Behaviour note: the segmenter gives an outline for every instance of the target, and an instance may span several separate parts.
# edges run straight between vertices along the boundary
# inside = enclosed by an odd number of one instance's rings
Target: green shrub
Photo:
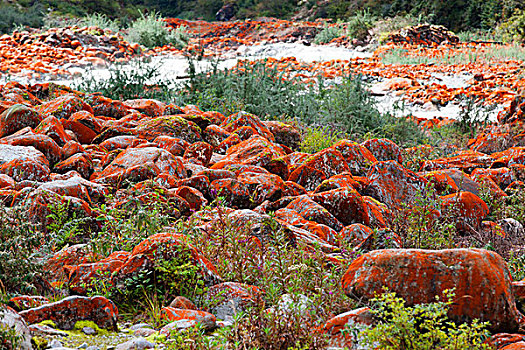
[[[174,45],[175,47],[182,48],[187,44],[188,36],[183,27],[173,30],[169,29],[161,16],[157,12],[153,12],[147,15],[140,13],[141,17],[139,18],[130,25],[126,38],[128,41],[138,43],[148,48],[158,47],[170,44]]]
[[[38,2],[30,7],[26,8],[20,8],[14,5],[5,4],[3,1],[0,5],[0,11],[2,14],[0,17],[0,34],[10,34],[15,28],[29,26],[27,27],[37,28],[43,26],[43,16],[42,11],[45,9]]]
[[[448,310],[452,304],[454,295],[452,292],[446,292],[444,302],[436,298],[436,302],[416,305],[411,307],[405,306],[405,301],[393,293],[386,293],[373,299],[371,308],[378,322],[375,326],[364,330],[360,336],[364,343],[374,348],[389,350],[397,350],[401,349],[408,350],[455,350],[490,349],[489,345],[482,343],[490,334],[486,329],[488,323],[482,323],[475,320],[470,324],[457,325],[448,319],[447,314]]]
[[[329,127],[319,127],[313,126],[311,127],[307,127],[304,135],[300,144],[300,151],[303,152],[313,154],[320,151],[332,146],[336,142],[344,138],[345,138],[343,134],[339,132],[331,130]]]
[[[314,41],[315,44],[325,44],[330,42],[334,39],[338,38],[344,35],[345,34],[343,30],[341,29],[339,25],[335,26],[327,26],[325,27],[315,36]]]
[[[369,35],[369,31],[376,25],[377,17],[371,14],[369,10],[366,9],[361,11],[357,11],[353,16],[348,19],[347,28],[347,34],[348,36],[362,41],[367,39]]]
[[[98,27],[102,29],[108,29],[115,33],[119,31],[119,24],[117,20],[112,20],[104,14],[97,13],[93,13],[84,17],[81,22],[84,26],[91,26]]]
[[[511,42],[525,42],[525,10],[516,9],[510,18],[509,18],[503,22],[497,27],[496,32],[502,37],[504,41]]]
[[[38,231],[36,226],[30,223],[28,216],[25,213],[25,208],[21,207],[9,208],[0,205],[0,288],[3,293],[28,293],[41,292],[39,283],[44,275],[42,268],[42,262],[40,258],[43,256],[42,247],[46,242],[46,238],[42,232]]]

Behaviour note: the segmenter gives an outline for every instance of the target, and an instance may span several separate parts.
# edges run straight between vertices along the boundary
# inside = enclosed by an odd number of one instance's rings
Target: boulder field
[[[520,222],[513,225],[487,221],[491,209],[481,198],[482,189],[497,197],[506,197],[514,189],[525,190],[525,146],[517,128],[523,129],[523,99],[519,96],[500,118],[500,123],[469,143],[469,149],[456,151],[445,158],[431,159],[425,147],[404,149],[387,139],[371,139],[361,143],[345,139],[312,155],[297,150],[302,134],[293,126],[275,121],[263,121],[256,116],[242,111],[228,116],[190,106],[179,106],[154,100],[115,101],[98,94],[86,94],[53,84],[24,85],[9,83],[0,87],[0,202],[7,207],[26,205],[32,221],[44,230],[51,221],[49,206],[63,203],[79,217],[98,217],[97,207],[111,194],[120,201],[105,203],[109,206],[131,200],[125,189],[131,188],[139,193],[134,199],[144,203],[162,201],[171,204],[175,217],[199,220],[205,225],[218,220],[218,214],[205,207],[220,198],[229,220],[255,226],[264,222],[270,212],[278,226],[287,230],[290,241],[321,247],[328,263],[339,264],[338,255],[343,245],[356,246],[361,255],[351,263],[341,282],[344,292],[353,299],[368,300],[385,287],[403,297],[409,305],[433,301],[447,289],[455,288],[455,301],[448,315],[456,322],[478,319],[489,322],[494,344],[504,350],[525,343],[522,336],[515,334],[524,322],[517,305],[524,297],[524,282],[513,281],[504,260],[496,253],[481,249],[452,249],[439,251],[403,249],[403,238],[392,232],[394,212],[417,205],[423,193],[438,205],[428,220],[437,220],[452,208],[457,212],[455,227],[464,236],[498,226],[501,239],[511,239],[524,234]],[[192,301],[180,297],[162,309],[162,317],[171,322],[159,333],[164,334],[200,323],[210,329],[256,300],[262,292],[258,287],[223,280],[212,263],[178,231],[168,228],[142,241],[129,252],[114,252],[106,256],[90,252],[85,242],[62,249],[47,259],[45,267],[53,277],[49,282],[56,287],[61,280],[71,296],[53,302],[41,297],[20,297],[12,299],[7,315],[23,329],[41,330],[40,322],[51,319],[59,329],[70,330],[77,320],[90,320],[102,329],[116,330],[119,311],[112,301],[102,296],[88,297],[86,291],[93,279],[106,280],[108,286],[121,290],[132,288],[127,281],[150,272],[157,259],[184,259],[209,288],[205,298],[221,297],[221,301],[207,310],[198,310]],[[328,321],[323,331],[337,336],[347,322],[372,323],[365,310],[354,310]],[[258,244],[264,244],[269,234],[259,225],[253,235]],[[503,146],[498,135],[504,135],[510,141]],[[430,185],[435,189],[431,195],[425,192]]]

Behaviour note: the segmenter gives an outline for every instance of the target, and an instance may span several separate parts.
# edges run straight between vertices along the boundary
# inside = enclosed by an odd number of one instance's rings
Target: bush
[[[362,41],[366,40],[369,35],[369,31],[373,28],[378,18],[372,14],[366,9],[361,11],[357,11],[353,16],[349,18],[347,25],[347,34],[348,36]]]
[[[313,154],[332,146],[336,142],[340,140],[345,138],[343,134],[339,132],[331,130],[329,127],[320,127],[313,126],[305,128],[307,129],[302,139],[300,146],[300,151],[303,152]]]
[[[518,42],[525,42],[525,11],[520,10],[516,9],[512,16],[502,23],[497,27],[496,32],[502,37],[504,41],[511,42],[515,41]]]
[[[126,38],[128,41],[138,43],[148,48],[157,47],[172,44],[176,47],[181,48],[187,44],[188,36],[183,27],[173,30],[168,28],[160,15],[156,12],[153,12],[147,15],[140,13],[141,17],[139,18],[130,25]]]
[[[120,30],[118,21],[109,19],[105,14],[95,13],[86,16],[82,19],[81,23],[86,26],[91,26],[98,27],[102,29],[108,29],[116,33]]]
[[[395,296],[395,293],[386,293],[373,299],[371,308],[378,322],[375,327],[366,329],[360,334],[361,340],[372,348],[378,348],[388,350],[410,349],[419,350],[430,349],[447,350],[490,349],[489,345],[482,343],[490,334],[486,329],[488,323],[481,323],[475,320],[470,324],[457,325],[448,319],[447,314],[448,310],[452,304],[454,295],[452,292],[446,292],[444,301],[439,301],[438,297],[434,303],[416,305],[412,307],[407,307],[403,299]]]
[[[327,26],[315,36],[314,41],[315,44],[325,44],[330,42],[334,39],[338,38],[344,35],[344,31],[341,29],[339,25],[335,26]]]
[[[22,294],[26,293],[43,292],[41,283],[43,275],[42,264],[40,258],[42,254],[41,249],[44,244],[46,239],[42,233],[37,230],[35,226],[31,224],[22,207],[8,208],[0,205],[0,289],[5,293],[18,293]]]
[[[43,7],[38,2],[34,5],[26,9],[16,7],[16,6],[6,4],[2,2],[0,5],[0,11],[2,14],[0,17],[0,33],[9,34],[18,27],[24,27],[26,26],[36,28],[43,26],[43,13],[42,15]]]

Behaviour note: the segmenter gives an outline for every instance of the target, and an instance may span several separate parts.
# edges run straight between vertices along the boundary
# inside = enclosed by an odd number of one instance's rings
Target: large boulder
[[[522,316],[517,309],[512,290],[511,277],[504,260],[497,253],[481,249],[454,249],[437,251],[409,249],[389,249],[373,251],[363,255],[352,263],[342,279],[342,286],[346,294],[359,300],[370,300],[387,289],[405,300],[407,306],[434,302],[437,296],[442,297],[444,291],[454,289],[455,296],[448,315],[456,322],[469,322],[475,319],[490,322],[489,330],[496,332],[512,332],[517,330]]]
[[[19,337],[17,340],[19,342],[17,347],[15,348],[15,344],[11,343],[9,339],[5,338],[4,337],[0,338],[0,346],[4,349],[3,345],[7,347],[7,349],[26,350],[32,350],[31,339],[31,333],[26,322],[24,320],[16,311],[11,308],[7,306],[2,306],[0,309],[0,329],[3,331],[13,331],[15,335]]]
[[[44,181],[48,179],[50,174],[49,163],[43,153],[31,146],[15,146],[0,144],[0,174],[5,174],[10,176],[16,181],[28,180],[37,181]]]
[[[43,118],[38,112],[31,108],[21,104],[15,104],[4,111],[0,116],[0,137],[3,137],[12,134],[21,129],[28,127],[34,128],[39,125],[39,124]]]

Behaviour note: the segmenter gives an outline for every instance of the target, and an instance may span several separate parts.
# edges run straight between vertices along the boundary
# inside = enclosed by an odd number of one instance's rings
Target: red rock
[[[63,158],[66,159],[78,153],[82,153],[85,151],[83,147],[77,141],[71,140],[66,143],[62,148]]]
[[[323,327],[323,331],[329,334],[334,335],[340,333],[344,330],[347,325],[352,325],[358,323],[368,326],[374,325],[374,317],[369,307],[364,307],[358,309],[352,310],[336,316],[331,319],[327,321]]]
[[[64,146],[67,142],[71,140],[71,138],[66,132],[63,126],[59,120],[53,116],[46,117],[36,128],[35,131],[37,133],[46,135],[53,139],[60,147]]]
[[[477,168],[488,168],[493,161],[493,158],[482,153],[468,150],[469,151],[459,151],[455,156],[425,161],[421,167],[421,171],[429,171],[455,168],[470,173]]]
[[[489,214],[489,210],[487,204],[477,196],[469,192],[461,192],[441,197],[443,209],[448,210],[457,211],[459,215],[458,229],[468,232],[470,231],[468,226],[472,226],[475,229],[479,228],[484,218]]]
[[[72,170],[76,171],[84,178],[89,179],[94,170],[93,163],[91,157],[85,153],[78,153],[55,165],[56,166],[52,169],[56,172],[63,174],[68,172]]]
[[[396,144],[392,141],[388,139],[369,139],[362,143],[361,145],[367,148],[373,155],[378,161],[385,161],[392,160],[396,161],[401,164],[403,163],[403,149]]]
[[[260,120],[258,117],[252,114],[241,111],[228,117],[221,123],[220,127],[229,132],[232,133],[241,127],[246,126],[253,128],[257,134],[271,141],[275,141],[274,135],[270,131]]]
[[[48,179],[50,171],[48,161],[44,155],[33,147],[15,146],[0,144],[0,174],[6,174],[13,178],[16,181],[29,180],[40,181],[44,181]]]
[[[501,152],[491,154],[490,157],[494,160],[491,166],[492,168],[509,167],[513,164],[524,164],[525,160],[525,147],[512,147]]]
[[[50,164],[55,164],[61,161],[63,156],[63,152],[56,142],[49,137],[45,135],[35,133],[29,128],[25,128],[9,136],[0,139],[0,144],[8,144],[14,146],[32,146],[45,155]]]
[[[313,200],[324,207],[344,225],[349,225],[355,223],[362,223],[368,226],[369,220],[367,209],[368,209],[360,194],[351,187],[347,187],[345,188],[340,188],[315,194],[312,197]]]
[[[67,119],[75,113],[83,110],[93,114],[93,109],[85,102],[80,98],[72,94],[68,94],[56,98],[39,106],[37,109],[42,115],[47,116],[53,115],[55,117],[59,119]]]
[[[282,144],[292,149],[297,149],[301,141],[301,135],[300,131],[296,128],[294,126],[277,121],[263,121],[264,124],[275,137],[275,142]]]
[[[204,166],[208,166],[213,153],[213,148],[210,144],[203,142],[197,142],[187,147],[184,153],[183,159],[193,160],[197,161],[199,165],[200,164]]]
[[[390,226],[391,221],[392,223],[393,216],[392,212],[386,204],[382,203],[375,199],[371,197],[367,196],[363,196],[363,201],[367,204],[368,210],[368,215],[370,222],[370,226],[374,228],[384,228]]]
[[[190,145],[190,143],[184,140],[168,136],[159,136],[153,140],[153,143],[157,144],[158,147],[167,150],[175,156],[183,156],[186,150]]]
[[[27,127],[35,128],[40,122],[44,118],[38,112],[31,108],[24,105],[19,104],[15,104],[4,111],[0,115],[0,137],[2,137],[13,134],[17,131]]]
[[[445,195],[458,192],[460,188],[456,184],[452,177],[448,174],[446,170],[435,170],[437,171],[426,172],[419,174],[428,180],[434,187],[436,191],[439,195]]]
[[[417,304],[434,302],[436,296],[442,297],[443,290],[454,289],[455,295],[449,314],[452,319],[462,323],[477,319],[490,322],[489,329],[494,332],[503,331],[513,331],[518,328],[520,315],[516,307],[511,287],[511,277],[503,259],[496,253],[480,249],[456,249],[435,251],[408,249],[410,250],[382,250],[370,252],[353,261],[342,280],[342,286],[346,294],[359,300],[368,300],[383,292],[384,286],[404,299],[408,307]]]
[[[194,303],[185,297],[181,296],[178,296],[170,303],[169,307],[178,309],[197,310],[198,310]]]
[[[340,239],[349,243],[353,247],[358,245],[374,232],[371,228],[362,224],[353,224],[343,228],[339,234]]]
[[[179,196],[187,201],[191,210],[197,211],[208,204],[208,202],[200,191],[194,188],[186,186],[182,186],[176,189],[175,194]]]
[[[479,168],[474,170],[471,175],[473,176],[480,175],[485,175],[490,177],[494,181],[502,188],[506,188],[508,186],[513,182],[516,181],[516,177],[514,173],[511,169],[506,167],[494,169],[483,169]]]
[[[159,101],[150,99],[137,99],[135,100],[127,100],[123,102],[123,105],[127,107],[135,110],[150,117],[156,117],[161,116],[166,106],[165,104]]]
[[[0,174],[0,189],[14,188],[16,184],[16,182],[9,176],[4,174]]]
[[[103,257],[93,252],[87,244],[76,244],[78,245],[66,246],[44,262],[44,271],[48,272],[51,277],[51,282],[62,281],[66,280],[67,276],[63,268],[66,265],[78,265],[102,259]]]
[[[250,208],[255,206],[251,199],[251,194],[248,188],[244,183],[239,181],[235,179],[226,178],[216,180],[210,183],[210,194],[213,199],[217,198],[219,196],[224,198],[225,205],[234,207],[235,208]]]
[[[91,298],[79,296],[71,296],[56,302],[43,305],[39,307],[21,311],[20,314],[25,320],[29,324],[39,323],[46,320],[52,320],[58,328],[68,330],[72,329],[77,321],[87,320],[92,321],[101,328],[113,331],[117,331],[117,323],[118,313],[117,308],[111,300],[101,296],[96,296]]]
[[[243,141],[238,134],[234,133],[233,133],[225,139],[218,145],[215,148],[216,152],[220,154],[226,154],[228,150],[234,146],[239,144]]]
[[[300,228],[309,232],[328,244],[334,245],[338,245],[338,232],[331,228],[325,225],[314,222],[307,222],[306,224],[301,226]]]
[[[294,182],[290,181],[285,181],[285,188],[283,193],[283,197],[288,196],[297,196],[302,195],[307,193],[306,189],[302,186]]]
[[[257,205],[266,200],[274,201],[280,198],[285,190],[285,183],[279,176],[272,174],[267,174],[248,171],[242,171],[237,178],[238,181],[244,184],[251,195],[254,202]]]
[[[67,276],[67,280],[66,282],[69,290],[77,294],[84,295],[89,291],[95,291],[97,287],[100,288],[100,285],[104,284],[106,288],[111,289],[111,274],[121,267],[130,254],[129,252],[119,252],[121,251],[113,253],[105,259],[92,263],[85,263],[77,265],[64,265],[64,270]]]
[[[351,187],[359,192],[362,186],[354,179],[353,175],[349,172],[343,172],[343,173],[333,176],[328,179],[324,180],[315,190],[316,193],[321,192],[327,191],[339,188]]]
[[[428,181],[424,178],[407,169],[403,168],[400,164],[395,161],[382,161],[374,164],[370,169],[368,174],[369,184],[365,191],[366,194],[377,199],[388,206],[393,208],[400,207],[403,203],[409,205],[414,202],[418,195],[422,193]]]
[[[186,171],[180,159],[173,156],[172,154],[165,150],[153,147],[147,147],[145,148],[128,148],[117,156],[102,172],[93,174],[91,180],[99,182],[108,182],[114,184],[118,183],[126,179],[137,182],[165,173],[182,178],[186,178]]]
[[[165,232],[150,236],[134,247],[130,255],[119,269],[113,274],[112,281],[117,290],[122,291],[126,290],[126,280],[133,276],[137,276],[143,273],[154,271],[156,261],[160,259],[167,261],[176,261],[182,264],[189,263],[198,268],[198,272],[208,286],[220,280],[216,268],[195,248],[187,242],[187,238],[184,235],[171,232]]]
[[[83,178],[76,176],[63,180],[57,180],[45,183],[39,186],[38,189],[53,192],[63,196],[67,196],[79,198],[87,202],[104,200],[109,194],[108,189],[101,185],[89,181]]]
[[[341,140],[334,144],[332,147],[341,153],[345,160],[350,170],[353,175],[362,175],[366,174],[371,165],[374,164],[377,160],[371,152],[367,148],[356,143],[352,141],[346,140]]]
[[[519,334],[499,333],[493,335],[487,343],[494,347],[495,349],[500,350],[512,350],[525,349],[525,336]]]
[[[19,296],[9,299],[8,304],[11,307],[16,311],[20,311],[41,306],[50,302],[49,299],[42,296],[33,296],[25,295],[23,296]]]
[[[93,114],[97,116],[104,116],[112,118],[120,119],[131,113],[131,108],[127,106],[122,102],[117,100],[112,100],[106,97],[100,95],[93,94],[86,96],[85,100],[92,106],[93,110]]]
[[[118,149],[125,149],[129,147],[135,147],[142,143],[148,142],[146,140],[140,139],[135,136],[127,135],[121,135],[123,136],[118,136],[110,138],[102,142],[100,146],[105,148],[109,152]],[[159,146],[159,148],[165,148],[160,146]]]
[[[197,176],[199,175],[203,175],[207,177],[209,179],[210,183],[216,180],[221,179],[232,178],[232,179],[236,178],[236,174],[234,172],[226,170],[220,169],[206,169],[196,174]]]
[[[204,140],[209,143],[216,148],[225,140],[229,137],[231,133],[216,125],[210,125],[204,130],[203,134]]]
[[[180,329],[184,329],[196,326],[199,324],[208,330],[216,328],[216,317],[212,314],[203,311],[183,309],[178,309],[170,307],[164,307],[161,311],[161,318],[168,321],[173,321],[160,330],[160,334],[171,336],[172,332]]]
[[[289,175],[288,180],[296,183],[308,191],[314,191],[326,178],[325,174],[320,170],[308,166],[300,166],[296,169]]]
[[[159,136],[168,136],[185,140],[190,143],[201,141],[200,128],[194,123],[186,120],[180,116],[161,116],[151,119],[145,119],[140,121],[138,125],[133,131],[136,135],[149,141],[153,140]]]
[[[290,203],[287,207],[288,209],[292,209],[294,210],[307,220],[316,222],[327,226],[333,229],[338,232],[344,227],[338,219],[327,210],[323,207],[315,202],[311,199],[306,196],[301,196],[296,199]]]

